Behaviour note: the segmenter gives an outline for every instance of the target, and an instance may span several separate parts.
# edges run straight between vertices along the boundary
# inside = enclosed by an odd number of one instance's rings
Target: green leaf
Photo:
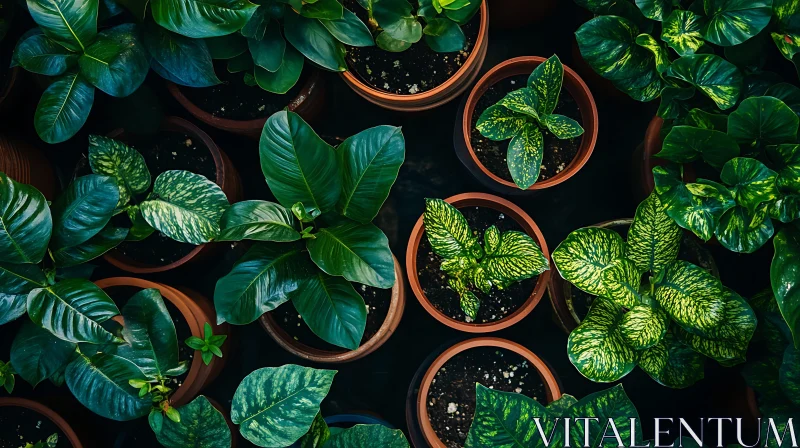
[[[100,175],[114,177],[117,181],[120,197],[118,205],[123,207],[133,196],[146,192],[150,185],[151,177],[143,156],[135,149],[119,141],[107,137],[96,135],[89,135],[88,160],[93,173]]]
[[[10,360],[17,374],[34,387],[50,377],[63,368],[70,362],[77,348],[77,344],[59,339],[51,333],[27,320],[22,324],[11,345]]]
[[[602,271],[617,259],[623,257],[625,248],[625,243],[620,235],[613,230],[601,228],[589,227],[573,231],[567,237],[552,253],[552,259],[562,277],[576,287],[593,295],[602,295],[606,292],[602,280]]]
[[[372,224],[362,224],[354,222],[345,222],[334,226],[321,229],[315,234],[316,238],[310,239],[307,243],[309,254],[316,265],[326,273],[335,276],[342,276],[348,280],[379,288],[391,288],[395,283],[394,263],[387,238],[380,229]]]
[[[632,261],[624,258],[620,258],[611,262],[601,273],[602,284],[605,291],[603,297],[614,302],[619,306],[630,309],[633,308],[641,302],[639,291],[639,287],[641,283],[641,273],[636,264]]]
[[[333,277],[320,272],[304,279],[297,291],[290,295],[292,302],[304,321],[313,332],[323,340],[331,344],[351,350],[356,350],[360,345],[366,325],[367,311],[364,300],[353,287],[350,282],[340,277]]]
[[[219,220],[229,205],[226,195],[217,184],[200,175],[185,171],[172,170],[161,173],[155,180],[152,191],[148,199],[140,204],[141,213],[149,225],[176,241],[194,244],[201,244],[211,241],[219,234]]]
[[[110,222],[102,230],[85,242],[76,246],[64,247],[51,251],[54,265],[62,268],[76,266],[98,258],[124,241],[128,235],[129,229],[114,227]]]
[[[286,42],[280,32],[280,26],[278,22],[273,20],[267,29],[262,39],[248,38],[247,45],[253,60],[254,64],[270,72],[275,72],[280,68],[283,63],[286,50]]]
[[[542,109],[537,92],[532,88],[522,88],[510,92],[496,104],[504,107],[508,110],[499,110],[487,113],[490,108],[483,112],[480,118],[485,118],[485,124],[482,125],[482,120],[478,120],[478,129],[480,132],[483,126],[487,126],[487,133],[492,134],[509,135],[513,136],[519,133],[519,129],[507,129],[504,127],[510,117],[511,119],[518,114],[523,114],[538,120],[540,116],[539,110]]]
[[[286,365],[276,368],[263,368],[250,373],[241,383],[237,389],[232,400],[231,419],[234,424],[240,425],[240,432],[249,441],[260,446],[288,446],[300,439],[309,429],[317,413],[321,402],[328,392],[336,372],[329,370],[320,370],[293,365]]]
[[[28,295],[27,308],[29,316],[33,322],[49,331],[61,339],[75,343],[86,342],[97,344],[115,342],[119,339],[99,325],[119,314],[119,310],[105,292],[90,281],[83,279],[66,279],[48,288],[34,290]]]
[[[712,43],[722,46],[730,46],[739,44],[753,37],[769,24],[772,14],[772,0],[703,0],[704,10],[709,19],[703,31],[705,39]]]
[[[723,167],[721,174],[721,180],[730,186],[730,190],[736,202],[740,205],[754,211],[761,203],[771,201],[778,198],[778,192],[776,184],[777,174],[758,160],[750,158],[740,157],[729,160]]]
[[[281,205],[266,201],[249,200],[236,203],[226,210],[220,221],[220,233],[216,241],[240,241],[244,239],[262,241],[289,242],[298,240],[302,237],[296,229],[297,225],[294,217],[291,212]]]
[[[133,363],[121,357],[112,354],[98,353],[90,357],[80,355],[66,367],[66,382],[70,390],[77,400],[93,412],[103,417],[119,421],[126,421],[142,417],[148,414],[151,408],[151,402],[149,398],[139,398],[138,390],[129,385],[128,380],[134,378],[143,378],[143,374]]]
[[[621,309],[610,300],[598,297],[593,303],[586,317],[576,329],[571,332],[568,339],[567,350],[571,362],[584,377],[596,382],[612,382],[620,379],[632,371],[638,359],[638,354],[632,347],[628,346],[622,335],[620,326],[624,315]]]
[[[595,424],[605,427],[609,419],[613,419],[621,440],[624,444],[634,439],[637,445],[642,440],[635,440],[632,433],[634,429],[636,433],[636,439],[641,439],[643,433],[639,420],[638,412],[633,404],[626,394],[622,385],[619,384],[608,389],[588,395],[571,407],[565,417],[570,419],[575,423],[570,428],[570,438],[573,446],[583,446],[586,433],[595,434],[590,437],[588,446],[598,447],[603,446],[618,446],[619,441],[611,436],[607,436],[610,440],[604,441],[605,431],[598,431],[584,428],[583,424],[592,425],[591,421],[596,418]],[[587,417],[591,420],[582,420]]]
[[[381,0],[373,3],[372,7],[373,11],[372,15],[384,31],[394,39],[412,43],[418,42],[422,37],[422,26],[412,12],[412,5],[406,0]]]
[[[73,72],[61,76],[45,90],[38,104],[34,118],[34,125],[37,133],[42,140],[50,144],[60,143],[67,140],[76,134],[85,123],[90,112],[94,98],[94,88],[79,72]]]
[[[785,104],[780,99],[769,97],[752,97],[744,100],[735,111],[730,114],[728,121],[728,134],[741,144],[753,147],[759,147],[763,145],[792,142],[796,140],[800,118]]]
[[[143,26],[143,42],[150,57],[151,68],[162,77],[179,85],[193,87],[208,87],[221,83],[214,72],[213,62],[206,44],[202,39],[193,39],[169,31],[148,20]]]
[[[647,305],[636,305],[629,310],[623,317],[620,326],[623,338],[629,346],[637,350],[647,349],[659,343],[664,337],[667,331],[670,322],[669,317],[663,310],[657,309]]]
[[[336,205],[336,211],[347,217],[362,223],[371,222],[377,215],[386,199],[396,179],[405,157],[405,141],[401,128],[390,126],[379,126],[368,129],[348,138],[336,148],[336,154],[342,179],[342,192]]]
[[[371,33],[368,27],[352,12],[344,7],[342,18],[329,20],[321,19],[320,22],[337,40],[347,45],[358,47],[374,46],[374,41]]]
[[[547,413],[552,416],[559,417],[563,417],[568,412],[570,408],[577,404],[578,400],[574,396],[567,394],[562,394],[561,398],[560,398],[549,403],[546,407]]]
[[[465,315],[474,320],[477,318],[477,314],[480,307],[480,300],[472,291],[466,290],[459,293],[460,298],[459,303],[460,306]]]
[[[625,255],[629,260],[633,261],[642,272],[659,272],[664,266],[677,258],[680,247],[682,232],[677,224],[666,214],[664,206],[655,192],[649,195],[637,208],[633,222],[628,232]]]
[[[795,226],[786,226],[780,230],[773,240],[775,250],[770,269],[770,280],[777,304],[784,319],[792,333],[795,347],[800,347],[800,295],[798,288],[798,279],[800,279],[800,230]]]
[[[239,73],[251,70],[254,68],[254,64],[251,55],[247,52],[239,56],[231,59],[226,63],[226,68],[229,73]]]
[[[298,202],[318,209],[324,213],[333,209],[338,200],[342,187],[334,149],[322,140],[300,116],[292,112],[282,111],[271,116],[266,122],[259,145],[262,171],[272,193],[283,206],[290,207]]]
[[[706,333],[711,331],[722,322],[724,318],[725,300],[726,294],[719,280],[702,268],[682,260],[676,260],[665,266],[663,277],[655,289],[655,299],[662,308],[682,327]]]
[[[229,447],[232,439],[231,431],[223,414],[212,405],[205,396],[200,395],[189,403],[177,409],[180,415],[180,422],[176,423],[169,419],[164,419],[160,429],[153,428],[159,443],[166,448],[208,448]]]
[[[682,389],[690,386],[704,378],[704,358],[700,354],[678,341],[672,333],[667,333],[665,337],[656,345],[642,352],[639,362],[639,366],[658,383],[671,388]]]
[[[409,444],[401,430],[397,429],[391,429],[385,426],[378,424],[359,424],[333,435],[324,446],[326,448],[367,448],[371,447],[394,448],[408,448]]]
[[[312,2],[305,2],[299,12],[304,17],[315,19],[339,19],[343,18],[343,8],[341,4],[338,0],[319,0]]]
[[[70,68],[76,65],[79,57],[79,55],[68,50],[63,46],[43,34],[34,34],[27,37],[21,38],[14,50],[13,60],[27,71],[48,76],[55,76],[63,74]]]
[[[653,54],[656,70],[659,74],[663,74],[668,69],[671,63],[669,55],[665,47],[651,35],[644,33],[637,36],[635,40],[636,44],[648,50]]]
[[[563,66],[558,57],[554,55],[536,67],[528,79],[528,86],[536,91],[539,102],[539,107],[538,111],[540,115],[545,115],[552,114],[558,103],[563,81]]]
[[[143,45],[139,39],[139,32],[134,24],[123,24],[113,28],[100,32],[92,43],[85,50],[79,60],[81,74],[92,84],[107,94],[117,97],[125,97],[137,90],[144,81],[150,66],[147,54]]]
[[[230,34],[243,28],[258,6],[246,0],[151,0],[151,9],[154,21],[166,29],[191,38],[205,38]]]
[[[310,264],[306,255],[300,252],[299,247],[265,243],[260,243],[253,246],[234,266],[230,273],[218,280],[214,294],[214,300],[218,323],[229,322],[236,325],[243,325],[253,322],[266,312],[270,311],[289,300],[289,293],[296,290],[301,282],[310,272]]]
[[[380,49],[391,52],[402,52],[412,47],[412,43],[392,38],[388,33],[384,32],[380,32],[375,40],[376,44]]]
[[[677,78],[690,84],[698,89],[715,102],[720,109],[725,110],[733,107],[736,103],[743,85],[743,76],[737,67],[721,57],[711,54],[695,54],[684,56],[674,61],[666,72],[666,76]]]
[[[41,28],[45,35],[72,51],[83,51],[95,38],[97,31],[98,0],[28,0],[27,5],[32,18]]]
[[[261,88],[269,92],[282,95],[288,92],[291,88],[295,86],[301,76],[305,60],[301,54],[291,46],[287,46],[280,67],[273,73],[259,66],[254,66],[255,74],[255,81]]]
[[[536,446],[537,441],[541,444],[535,423],[533,418],[540,418],[544,434],[550,435],[556,423],[550,419],[546,419],[546,410],[540,403],[524,395],[490,389],[476,382],[476,403],[475,414],[467,438],[465,448],[491,447],[496,448],[513,448],[521,446]]]
[[[30,263],[35,264],[40,262],[44,256],[51,237],[52,227],[52,217],[45,198],[40,192],[30,185],[18,183],[3,173],[0,173],[0,223],[4,230],[0,235],[0,259],[5,263],[13,263],[17,264]]]
[[[690,110],[687,119],[689,124],[699,128],[715,130],[723,132],[727,132],[727,121],[728,119],[726,115],[707,112],[701,109],[694,108]]]
[[[656,114],[666,120],[678,118],[685,114],[685,101],[694,97],[696,90],[692,87],[676,87],[668,86],[663,89],[661,95],[661,101]]]
[[[544,117],[543,121],[548,130],[560,139],[568,139],[577,137],[583,134],[584,130],[577,121],[565,116],[556,114],[552,114]]]
[[[779,372],[779,382],[781,390],[794,405],[800,405],[800,371],[797,370],[800,365],[800,352],[791,345],[786,348],[781,366]]]
[[[482,259],[480,264],[489,280],[496,285],[505,285],[538,275],[549,269],[549,262],[533,239],[525,233],[516,231],[507,231],[501,235],[499,245],[496,249]]]
[[[331,435],[331,431],[322,416],[321,412],[318,412],[309,430],[299,441],[299,448],[314,448],[323,447],[330,437]]]
[[[294,14],[289,14],[284,17],[284,31],[286,40],[307,58],[316,64],[330,71],[341,72],[348,70],[345,59],[346,47],[339,41],[316,19],[311,19]]]
[[[213,60],[224,59],[231,59],[246,53],[248,50],[247,40],[242,37],[239,33],[235,33],[222,36],[212,37],[204,39],[207,49]]]
[[[751,253],[763,246],[772,236],[774,232],[774,228],[770,219],[766,214],[766,204],[754,213],[743,207],[739,206],[730,209],[721,217],[716,230],[716,235],[720,244],[731,251],[743,253]]]
[[[674,2],[673,0],[635,0],[636,4],[643,14],[647,18],[659,21],[663,21],[669,15],[672,10]]]
[[[440,53],[445,53],[456,52],[464,50],[467,44],[467,39],[459,25],[448,18],[439,17],[429,22],[423,30],[426,44],[434,51]]]
[[[27,294],[16,294],[0,293],[0,325],[3,325],[12,321],[24,315],[26,311]]]
[[[525,190],[535,183],[540,174],[544,152],[543,134],[537,126],[529,122],[525,122],[516,130],[517,134],[512,139],[508,146],[507,157],[507,165],[512,178],[517,186],[521,189]]]
[[[158,290],[152,288],[139,291],[127,301],[122,311],[125,324],[123,328],[123,334],[127,343],[118,347],[117,354],[137,365],[148,378],[161,379],[168,377],[168,371],[177,367],[179,363],[177,334],[171,317]]]
[[[274,10],[269,7],[257,7],[240,31],[241,35],[247,38],[253,38],[257,40],[260,40],[264,38],[266,31],[275,14],[279,15],[284,12],[284,7],[279,4]]]
[[[477,238],[473,236],[468,223],[460,211],[443,200],[426,198],[426,206],[423,221],[426,235],[435,253],[447,259],[470,256],[480,248]]]
[[[47,282],[45,275],[37,265],[31,264],[20,264],[0,263],[0,289],[3,294],[22,294],[26,295],[34,289],[46,286]]]
[[[526,116],[516,112],[501,104],[497,104],[489,107],[482,112],[477,122],[476,127],[481,134],[485,137],[495,141],[502,141],[516,136],[527,123]],[[527,110],[532,110],[535,103],[533,103],[535,96],[528,95],[529,89],[521,89],[519,94],[512,92],[501,103],[505,102],[512,103],[511,99],[519,95],[525,95],[526,102],[518,107]]]
[[[664,140],[662,150],[656,156],[679,163],[687,163],[702,158],[713,167],[721,169],[723,165],[731,159],[738,156],[740,152],[737,142],[725,133],[719,131],[689,126],[674,126]]]
[[[115,178],[97,175],[86,175],[75,179],[55,201],[52,205],[53,229],[51,248],[55,250],[77,246],[87,241],[103,229],[110,220],[119,201],[119,189]]]
[[[444,9],[444,15],[458,24],[463,26],[471,20],[480,8],[482,1],[480,0],[465,0],[460,2],[456,2],[447,8],[454,7],[459,4],[465,3],[467,4],[456,9]]]

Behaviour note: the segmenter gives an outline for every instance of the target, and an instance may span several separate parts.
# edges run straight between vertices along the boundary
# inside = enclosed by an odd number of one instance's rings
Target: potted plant
[[[488,8],[483,0],[446,1],[419,1],[415,6],[405,0],[397,0],[378,2],[362,2],[354,0],[345,0],[344,4],[353,8],[357,16],[368,25],[375,39],[376,46],[351,48],[345,57],[350,70],[341,74],[346,83],[358,94],[369,101],[387,109],[410,112],[431,109],[446,103],[460,95],[477,77],[488,48]]]
[[[463,446],[473,420],[481,405],[473,396],[463,392],[464,388],[472,389],[476,384],[499,391],[519,393],[538,401],[549,403],[560,399],[561,393],[557,379],[543,361],[529,350],[519,344],[504,339],[482,337],[467,340],[454,345],[438,356],[423,377],[416,403],[419,424],[428,445],[437,448]],[[491,445],[472,445],[477,446],[495,446]],[[522,417],[520,421],[528,421]]]
[[[402,280],[384,234],[372,222],[389,194],[405,155],[404,139],[400,128],[388,126],[371,128],[348,138],[335,149],[319,137],[299,115],[288,111],[281,111],[268,118],[262,134],[260,146],[261,166],[269,188],[280,204],[264,201],[246,201],[235,204],[222,216],[220,241],[253,240],[257,241],[229,273],[217,282],[214,299],[219,321],[242,325],[250,323],[289,300],[313,334],[327,343],[348,350],[348,355],[332,354],[327,360],[340,362],[363,356],[376,349],[396,326],[402,312]],[[368,322],[365,298],[381,298],[374,289],[392,289],[391,301],[396,303],[387,332],[377,334],[378,342],[362,340]],[[322,356],[319,352],[307,351],[291,338],[282,337],[275,327],[284,323],[282,318],[261,320],[286,348],[303,357]],[[361,284],[356,290],[351,282]]]
[[[597,111],[592,94],[574,71],[563,67],[557,56],[546,59],[536,57],[520,57],[503,62],[485,74],[473,89],[467,101],[462,117],[463,144],[469,156],[461,158],[475,175],[507,188],[530,190],[542,189],[559,184],[576,174],[590,157],[597,139],[598,122]]]
[[[8,446],[21,446],[25,448],[31,447],[36,448],[55,448],[65,446],[69,446],[73,448],[83,448],[82,444],[75,432],[61,416],[49,408],[35,401],[22,398],[10,397],[1,397],[0,402],[0,424],[6,429],[0,437],[0,442]]]
[[[656,381],[668,387],[685,389],[703,377],[703,356],[711,357],[726,367],[744,362],[747,347],[756,327],[756,317],[746,300],[725,286],[705,269],[685,261],[677,260],[682,231],[664,211],[658,196],[654,193],[639,205],[625,241],[612,229],[589,227],[574,231],[553,251],[553,261],[561,276],[575,287],[598,298],[594,300],[585,319],[570,333],[567,349],[570,360],[580,373],[592,381],[607,382],[617,381],[629,373],[638,365]]]
[[[406,267],[412,291],[429,314],[446,325],[462,331],[479,333],[495,331],[513,325],[528,315],[541,299],[549,279],[549,254],[544,238],[533,220],[517,206],[499,197],[477,193],[466,193],[443,200],[427,199],[425,213],[417,222],[410,236],[406,257]]]

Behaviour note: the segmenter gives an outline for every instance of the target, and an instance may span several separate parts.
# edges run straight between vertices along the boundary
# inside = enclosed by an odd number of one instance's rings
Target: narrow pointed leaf
[[[14,51],[14,60],[27,71],[48,76],[56,76],[64,73],[70,68],[77,64],[79,56],[78,54],[70,51],[55,41],[42,34],[34,34],[28,37],[20,39]]]
[[[554,55],[536,67],[528,79],[528,86],[536,91],[539,102],[539,107],[538,111],[540,115],[548,115],[553,113],[558,103],[562,85],[563,77],[563,66],[558,57]]]
[[[284,207],[278,204],[266,201],[253,201],[237,202],[226,210],[220,221],[220,233],[216,241],[240,241],[245,239],[261,241],[289,242],[298,240],[302,237],[296,229],[297,225],[294,215]]]
[[[64,247],[52,251],[53,263],[60,268],[77,266],[83,263],[96,259],[117,246],[125,240],[129,233],[129,229],[114,227],[109,223],[98,233],[85,242],[76,246]]]
[[[526,115],[522,113],[516,112],[501,104],[497,104],[484,110],[478,120],[476,126],[478,130],[483,136],[492,140],[499,141],[505,140],[516,136],[527,123]],[[526,109],[535,103],[531,103],[525,106],[521,104],[516,109]],[[511,97],[507,97],[511,102]]]
[[[577,121],[565,116],[556,114],[546,115],[543,121],[548,130],[559,139],[569,139],[577,137],[583,134],[584,130]]]
[[[507,158],[507,165],[512,178],[517,186],[521,189],[526,189],[535,183],[540,174],[544,150],[543,136],[539,128],[536,125],[526,122],[517,131],[518,133],[511,140],[508,147]]]
[[[800,279],[800,230],[793,226],[787,226],[779,231],[773,241],[775,252],[770,269],[771,285],[775,295],[775,299],[782,315],[792,334],[795,348],[800,346],[800,287],[798,287],[798,279]]]
[[[372,46],[374,43],[370,30],[355,14],[346,8],[344,8],[342,18],[329,20],[321,19],[320,22],[337,40],[347,45],[358,47]]]
[[[496,284],[508,284],[536,276],[549,269],[549,263],[540,248],[530,236],[524,233],[516,231],[507,231],[501,235],[499,244],[491,254],[487,254],[481,261],[481,265],[489,279]]]
[[[344,58],[346,51],[344,44],[337,40],[318,20],[308,18],[295,14],[287,14],[284,18],[284,31],[286,40],[290,43],[309,60],[330,71],[342,72],[348,69]]]

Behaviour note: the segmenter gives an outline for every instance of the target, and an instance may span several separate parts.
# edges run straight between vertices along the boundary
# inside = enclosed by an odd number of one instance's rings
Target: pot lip
[[[170,286],[157,282],[131,277],[110,277],[94,281],[95,285],[102,289],[118,286],[130,286],[145,289],[155,288],[159,290],[160,294],[179,310],[190,329],[193,336],[203,338],[202,324],[198,321],[197,311],[203,312],[200,308],[196,306],[190,297],[182,292]],[[204,383],[217,359],[213,359],[209,365],[205,366],[196,352],[192,358],[187,376],[182,385],[177,388],[170,398],[170,403],[184,404],[195,397],[185,397],[190,385]]]
[[[483,0],[479,12],[481,14],[478,35],[472,51],[464,63],[455,74],[442,84],[430,90],[415,94],[403,95],[384,92],[373,87],[364,82],[348,70],[340,74],[347,84],[359,91],[366,92],[369,96],[378,100],[399,103],[419,102],[429,100],[435,98],[448,90],[463,78],[469,76],[470,72],[470,68],[480,56],[480,49],[488,39],[489,11],[487,4],[488,0]]]
[[[191,136],[200,140],[210,153],[214,161],[216,173],[216,184],[223,188],[227,180],[231,182],[230,174],[226,172],[224,159],[220,148],[208,134],[192,123],[182,118],[174,116],[166,116],[160,125],[159,130],[176,130],[183,131]],[[113,249],[105,253],[103,257],[106,261],[118,268],[136,274],[144,274],[164,272],[180,267],[194,258],[205,248],[205,244],[197,246],[181,258],[168,264],[159,266],[146,264],[135,260],[118,252]],[[125,129],[117,128],[106,134],[111,138],[117,138],[125,134]]]
[[[655,189],[655,185],[652,171],[654,167],[662,165],[666,160],[657,158],[656,155],[662,149],[663,140],[660,135],[664,124],[664,119],[655,114],[649,123],[645,134],[642,153],[642,166],[644,171],[641,174],[647,195]],[[684,165],[684,179],[688,182],[695,182],[696,176],[693,165],[690,163]]]
[[[203,122],[217,128],[240,131],[251,131],[256,130],[260,131],[269,117],[260,118],[248,120],[239,120],[217,117],[206,111],[190,101],[182,91],[181,88],[191,88],[193,87],[182,86],[167,80],[166,85],[171,95],[188,111],[194,116]],[[296,109],[305,101],[309,98],[311,93],[315,90],[322,81],[320,71],[313,67],[312,70],[303,86],[296,96],[289,101],[286,107],[292,112]]]
[[[511,326],[522,320],[538,305],[550,281],[551,270],[549,269],[540,274],[529,298],[514,312],[502,319],[488,323],[467,323],[451,318],[440,311],[427,299],[418,279],[416,255],[424,232],[423,216],[420,216],[411,233],[406,252],[406,270],[411,288],[420,303],[430,315],[440,322],[454,329],[470,333],[485,333],[497,331]],[[523,229],[530,237],[534,238],[541,249],[544,256],[549,260],[550,256],[546,241],[538,226],[530,216],[518,206],[507,200],[500,197],[484,193],[461,193],[444,200],[457,208],[473,206],[487,207],[511,216]]]
[[[33,411],[45,417],[55,424],[63,433],[72,445],[72,448],[83,448],[82,444],[75,432],[62,416],[47,406],[37,401],[19,397],[2,397],[0,400],[0,407],[22,407]]]
[[[424,437],[430,446],[437,448],[446,448],[443,443],[436,434],[431,425],[427,409],[427,399],[431,383],[437,373],[444,364],[457,355],[469,349],[480,347],[496,347],[511,351],[525,358],[535,367],[541,378],[545,388],[545,392],[548,403],[561,398],[561,392],[558,382],[546,363],[529,349],[518,343],[502,338],[482,336],[470,339],[457,343],[447,349],[436,358],[423,376],[417,399],[417,417]]]
[[[589,159],[596,145],[599,128],[599,117],[595,100],[589,88],[579,75],[572,68],[562,64],[564,69],[564,82],[561,89],[566,89],[577,102],[584,97],[590,107],[580,107],[582,123],[585,131],[577,154],[565,169],[548,179],[536,182],[525,191],[539,190],[559,185],[577,174]],[[462,136],[469,155],[478,168],[493,181],[507,187],[519,189],[514,182],[503,179],[484,166],[476,155],[470,139],[472,118],[478,101],[488,88],[505,78],[519,74],[530,73],[529,67],[535,67],[544,62],[547,58],[536,56],[522,56],[507,60],[497,65],[490,70],[476,83],[467,99],[462,116]]]
[[[402,319],[406,298],[404,277],[400,263],[396,257],[392,254],[396,279],[395,284],[392,288],[390,306],[384,321],[376,334],[356,350],[336,352],[314,348],[296,340],[277,324],[269,312],[264,314],[259,318],[259,322],[272,339],[285,350],[297,356],[310,361],[324,363],[343,363],[353,361],[364,357],[380,348],[393,334]]]

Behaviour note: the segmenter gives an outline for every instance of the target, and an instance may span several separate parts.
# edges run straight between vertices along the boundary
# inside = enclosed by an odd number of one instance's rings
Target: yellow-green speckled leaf
[[[483,111],[476,124],[477,130],[485,137],[495,141],[499,141],[506,140],[513,137],[518,134],[527,121],[526,115],[515,112],[501,105],[497,104],[490,107]]]
[[[526,121],[519,130],[517,135],[514,136],[509,144],[507,154],[507,165],[512,178],[517,186],[521,189],[526,189],[535,183],[539,176],[544,152],[543,136],[538,126]]]
[[[642,352],[639,362],[639,366],[658,383],[671,388],[682,389],[690,386],[704,378],[704,360],[703,356],[678,341],[672,333],[667,333],[663,339],[656,345]]]
[[[492,225],[484,232],[484,248],[487,255],[490,255],[496,251],[500,247],[501,239],[501,234],[499,230],[496,226]]]
[[[530,236],[522,232],[516,231],[506,231],[501,236],[499,246],[491,254],[487,254],[481,261],[481,265],[490,281],[496,284],[507,284],[529,278],[540,274],[549,268],[549,263],[540,248]]]
[[[632,371],[638,359],[638,353],[626,343],[622,335],[620,327],[624,315],[622,309],[610,300],[598,297],[593,303],[586,317],[581,323],[569,336],[567,350],[570,360],[582,375],[595,382],[612,382],[620,379]]]
[[[553,55],[542,63],[536,67],[528,79],[528,86],[535,90],[538,101],[538,110],[540,116],[552,114],[558,103],[563,81],[563,66],[557,55]]]
[[[622,442],[627,445],[648,446],[642,443],[643,433],[637,409],[625,392],[621,383],[607,389],[587,395],[571,407],[565,415],[566,419],[570,419],[572,424],[569,428],[570,445],[562,444],[563,445],[550,444],[551,447],[560,446],[585,447],[602,447],[606,448],[619,447],[619,443],[610,432],[600,431],[598,426],[605,427],[611,419],[613,421]],[[590,426],[587,431],[584,425]]]
[[[172,170],[163,173],[157,177],[154,183],[153,190],[148,199],[140,204],[141,213],[148,224],[174,240],[198,245],[209,242],[219,234],[219,221],[229,205],[226,195],[218,185],[202,176],[186,171]]]
[[[533,118],[538,119],[540,115],[539,110],[541,106],[536,91],[530,88],[523,88],[508,93],[505,97],[500,100],[497,105],[502,106],[513,112],[526,115]],[[478,125],[481,131],[481,121],[479,120]],[[492,123],[486,121],[485,125],[491,125]]]
[[[164,418],[160,430],[157,431],[153,428],[159,443],[166,448],[228,448],[231,443],[231,432],[223,414],[212,405],[206,397],[201,395],[186,405],[177,408],[180,415],[180,422],[174,422],[168,418]]]
[[[800,52],[800,34],[795,32],[787,33],[780,33],[772,32],[771,36],[778,49],[785,58],[791,61],[798,52]]]
[[[630,309],[624,316],[620,327],[623,338],[630,346],[638,350],[647,349],[659,343],[666,333],[670,322],[669,317],[663,310],[646,305],[637,305]]]
[[[743,82],[743,75],[736,66],[719,56],[711,54],[694,54],[679,58],[672,63],[666,75],[689,83],[701,91],[716,103],[720,109],[725,110],[734,106],[739,97]]]
[[[745,147],[758,147],[766,145],[795,142],[800,124],[800,119],[784,102],[779,99],[767,96],[751,97],[743,100],[736,110],[728,116],[728,134]]]
[[[389,448],[408,448],[409,444],[401,430],[397,429],[391,429],[385,426],[378,424],[359,424],[333,435],[324,446],[326,448],[370,448],[374,447]]]
[[[722,46],[730,46],[737,45],[755,36],[769,24],[772,14],[772,0],[703,0],[704,11],[709,20],[704,29],[704,38],[710,42]]]
[[[681,229],[667,213],[656,192],[652,192],[637,208],[634,219],[628,232],[626,251],[626,257],[635,263],[642,272],[656,272],[660,270],[668,263],[676,259],[679,251],[682,234]]]
[[[677,260],[667,265],[664,270],[663,278],[657,285],[655,289],[655,299],[662,308],[679,324],[683,327],[706,333],[718,326],[724,319],[725,302],[726,294],[720,281],[704,269],[685,261]]]
[[[612,230],[593,227],[587,227],[571,232],[565,240],[553,251],[552,258],[556,267],[563,278],[580,289],[592,295],[602,295],[606,292],[602,282],[602,271],[615,260],[624,256],[625,243],[620,235]]]
[[[618,258],[610,263],[602,272],[601,277],[603,286],[605,290],[604,297],[615,302],[619,306],[630,309],[641,303],[641,299],[639,295],[639,289],[641,281],[641,272],[633,261],[625,258]]]
[[[96,174],[108,176],[116,178],[120,192],[119,205],[125,205],[133,195],[144,193],[150,185],[151,177],[143,157],[138,151],[119,141],[99,135],[89,135],[89,142],[88,159],[92,171]]]
[[[656,69],[659,73],[664,73],[670,64],[669,54],[662,44],[649,34],[644,33],[637,36],[636,40],[636,44],[650,51],[653,55],[655,63]]]
[[[681,56],[685,56],[693,54],[704,44],[702,29],[705,23],[705,18],[688,10],[674,10],[663,23],[661,38]]]
[[[480,301],[476,295],[471,291],[465,290],[459,294],[460,298],[460,306],[465,315],[474,320],[477,316],[480,306]]]
[[[577,137],[583,134],[584,130],[576,120],[559,114],[546,115],[543,121],[548,130],[560,139],[568,139]]]
[[[447,259],[462,256],[473,256],[475,250],[481,249],[477,239],[473,234],[466,220],[459,210],[441,199],[426,199],[426,205],[423,220],[426,235],[434,252]]]
[[[547,412],[544,406],[531,398],[519,394],[490,389],[476,382],[476,405],[475,414],[466,441],[465,448],[505,448],[532,447],[541,442],[534,419],[539,417],[545,433],[549,435],[555,425],[555,419],[546,418]]]
[[[777,199],[778,191],[776,183],[778,174],[756,159],[745,157],[738,157],[730,160],[723,167],[720,177],[723,182],[730,186],[730,190],[737,204],[753,211],[759,204]]]
[[[720,219],[716,231],[717,238],[722,246],[732,251],[742,253],[752,253],[764,245],[774,234],[774,226],[769,216],[767,216],[768,204],[763,204],[754,212],[750,212],[746,208],[737,206],[727,211]]]

